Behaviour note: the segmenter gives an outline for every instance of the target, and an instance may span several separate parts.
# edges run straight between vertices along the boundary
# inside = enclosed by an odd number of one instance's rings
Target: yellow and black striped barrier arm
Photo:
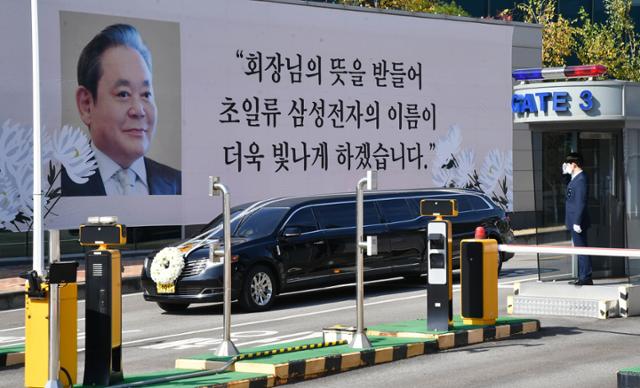
[[[342,345],[347,344],[347,340],[338,340],[340,341],[335,341],[316,343],[296,346],[262,351],[241,354],[235,357],[236,361],[269,356],[286,353],[321,348]]]

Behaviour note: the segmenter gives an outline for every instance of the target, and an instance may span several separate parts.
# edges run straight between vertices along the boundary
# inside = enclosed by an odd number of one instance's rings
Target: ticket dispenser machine
[[[85,324],[86,330],[85,349],[86,347],[83,386],[106,386],[123,381],[122,362],[122,346],[121,275],[122,269],[120,251],[108,247],[126,244],[126,226],[117,223],[117,217],[90,217],[88,223],[80,226],[80,241],[83,246],[93,246],[98,245],[98,249],[86,253],[86,303]]]
[[[427,329],[435,331],[447,331],[451,327],[453,318],[452,309],[452,229],[451,222],[442,217],[455,217],[458,213],[455,200],[440,199],[436,200],[421,200],[420,205],[421,216],[435,216],[436,218],[429,223],[427,229],[427,251],[428,267],[427,290]]]

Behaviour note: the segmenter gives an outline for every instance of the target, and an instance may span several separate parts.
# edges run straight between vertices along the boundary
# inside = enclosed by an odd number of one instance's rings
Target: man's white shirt
[[[125,170],[130,180],[129,186],[126,190],[121,183],[121,179],[119,176],[119,171],[122,170],[121,166],[115,162],[105,154],[92,144],[94,154],[100,173],[103,184],[105,188],[106,195],[110,196],[125,195],[149,195],[146,170],[143,156],[133,162],[131,166]]]

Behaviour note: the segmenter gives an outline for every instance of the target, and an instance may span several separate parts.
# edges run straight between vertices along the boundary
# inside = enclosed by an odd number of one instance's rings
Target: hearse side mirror
[[[297,237],[301,235],[302,231],[300,227],[294,226],[290,226],[285,228],[283,232],[282,237],[287,238]]]

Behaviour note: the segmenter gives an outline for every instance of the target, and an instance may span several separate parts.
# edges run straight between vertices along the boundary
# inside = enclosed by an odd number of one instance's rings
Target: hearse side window
[[[356,207],[355,203],[341,203],[341,204],[317,206],[313,208],[321,229],[329,229],[351,227],[355,227],[356,217]],[[364,221],[365,225],[380,223],[380,218],[373,202],[364,202]]]
[[[286,225],[286,227],[295,227],[300,228],[302,233],[306,233],[311,232],[317,230],[317,224],[311,208],[303,208],[294,213],[294,214],[291,218]]]
[[[458,196],[453,199],[455,199],[457,203],[457,207],[459,212],[463,212],[467,211],[472,210],[472,207],[467,196]]]
[[[485,210],[490,208],[490,207],[484,200],[479,197],[475,196],[468,196],[467,198],[469,199],[471,206],[473,210]]]
[[[410,207],[410,212],[416,217],[420,215],[420,206],[419,204],[421,199],[419,198],[407,198],[406,200],[408,203]]]
[[[402,198],[397,199],[387,200],[381,200],[377,202],[380,211],[382,215],[385,222],[392,222],[405,221],[416,218],[418,215],[411,211],[408,204],[406,200]]]
[[[375,203],[372,201],[364,202],[364,226],[369,225],[378,224],[382,223],[381,218],[376,207]],[[355,202],[354,207],[355,209]]]

